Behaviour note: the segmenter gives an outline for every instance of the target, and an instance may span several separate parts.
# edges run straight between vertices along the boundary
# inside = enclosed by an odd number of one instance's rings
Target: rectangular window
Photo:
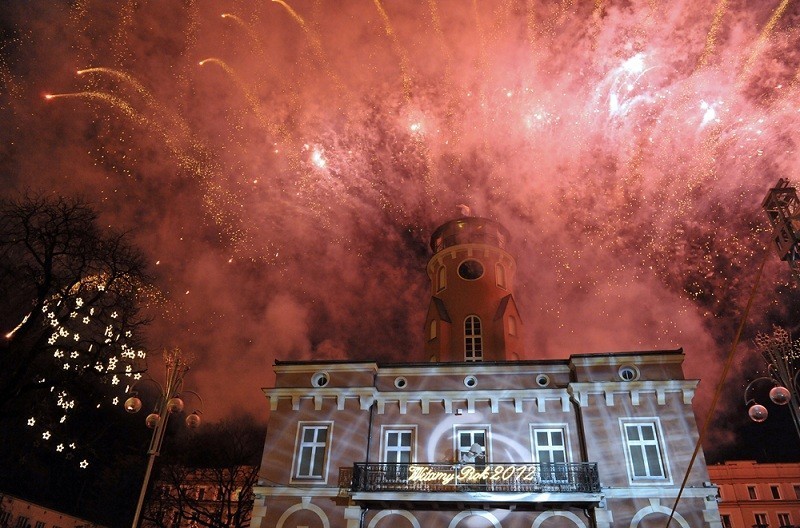
[[[413,429],[385,429],[383,437],[384,447],[383,449],[386,466],[386,478],[393,481],[399,480],[406,481],[408,476],[408,466],[413,459],[414,432]]]
[[[41,521],[37,521],[35,525],[35,528],[44,528],[45,524],[45,522]]]
[[[564,428],[538,428],[533,430],[534,461],[540,463],[541,478],[545,481],[567,481],[567,475],[566,466],[567,458]]]
[[[29,524],[29,518],[24,516],[18,516],[16,524],[16,528],[25,528],[30,525]]]
[[[488,430],[484,428],[456,429],[456,457],[459,462],[466,463],[485,464],[488,455],[487,448],[487,442]]]
[[[722,528],[732,528],[731,519],[730,520],[730,515],[722,514],[721,517],[722,524]]]
[[[658,425],[656,421],[647,421],[645,422],[627,422],[623,423],[624,440],[627,451],[630,473],[633,480],[642,480],[667,479],[659,438]]]
[[[478,317],[473,315],[468,317],[465,321],[465,361],[470,362],[479,362],[483,360],[481,321]]]
[[[766,527],[768,524],[767,515],[764,513],[755,513],[754,516],[755,525],[759,527]]]
[[[750,500],[757,500],[757,496],[756,487],[754,486],[747,486],[748,496]]]
[[[771,485],[770,488],[771,494],[773,499],[775,500],[779,500],[781,499],[780,488],[778,485]]]
[[[0,511],[0,525],[6,525],[10,522],[11,513],[7,511]]]
[[[789,513],[778,513],[777,516],[778,517],[779,527],[787,527],[792,526],[791,518],[790,517]]]
[[[311,424],[300,422],[298,426],[298,433],[294,477],[300,479],[326,480],[327,457],[331,423],[315,423]]]

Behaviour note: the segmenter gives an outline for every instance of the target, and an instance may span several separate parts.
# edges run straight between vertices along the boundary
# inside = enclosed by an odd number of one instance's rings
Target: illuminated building
[[[228,467],[194,468],[175,465],[163,468],[160,479],[156,480],[153,491],[146,502],[142,518],[142,526],[146,528],[195,528],[199,526],[225,526],[229,528],[239,528],[249,526],[252,504],[252,487],[258,467],[233,465]]]
[[[80,518],[76,517],[9,495],[0,493],[0,526],[4,527],[23,528],[102,528],[101,526]]]
[[[707,467],[712,481],[719,489],[720,502],[719,507],[723,528],[748,528],[755,527],[792,528],[800,526],[800,463],[768,463],[762,464],[751,461],[732,461],[719,465],[714,465]]]
[[[682,350],[573,355],[564,360],[523,360],[522,321],[513,297],[516,262],[505,250],[509,233],[492,220],[467,217],[444,223],[430,238],[434,253],[426,268],[431,281],[431,298],[424,327],[427,362],[396,364],[338,361],[277,361],[275,387],[264,391],[270,406],[269,425],[252,518],[252,528],[403,528],[408,527],[663,528],[673,506],[698,437],[691,404],[697,381],[684,379]],[[687,528],[721,527],[716,500],[701,453],[692,470],[670,526]]]

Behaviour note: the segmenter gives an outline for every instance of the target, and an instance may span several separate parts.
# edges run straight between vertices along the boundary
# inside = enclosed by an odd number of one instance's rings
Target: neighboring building
[[[339,361],[277,361],[275,388],[264,390],[270,405],[268,430],[252,518],[253,528],[500,528],[664,528],[699,436],[691,404],[697,381],[684,379],[682,350],[573,355],[564,360],[523,360],[522,321],[513,296],[516,261],[504,250],[509,233],[497,223],[483,218],[459,218],[437,228],[430,242],[434,253],[426,269],[431,280],[431,298],[425,324],[425,352],[432,362],[395,364]],[[671,525],[684,528],[721,527],[716,496],[701,452],[691,470]]]
[[[753,461],[731,461],[720,465],[709,466],[708,469],[711,480],[719,489],[720,500],[719,505],[723,528],[775,528],[800,527],[800,463],[757,463]]]
[[[253,466],[233,466],[229,468],[190,468],[179,465],[170,465],[163,468],[144,509],[142,526],[152,528],[187,528],[210,527],[245,528],[249,526],[253,502],[253,485],[256,481],[258,468]]]
[[[99,526],[86,520],[68,515],[24,500],[7,494],[0,493],[0,528],[84,528],[95,527],[100,528]]]

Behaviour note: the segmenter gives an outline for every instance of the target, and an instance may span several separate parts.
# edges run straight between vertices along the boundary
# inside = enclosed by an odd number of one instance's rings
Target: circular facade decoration
[[[325,387],[329,382],[329,375],[325,372],[318,372],[313,375],[311,380],[312,382],[312,386],[317,387]]]
[[[618,370],[618,374],[621,380],[626,381],[633,381],[638,380],[640,375],[639,371],[636,367],[632,366],[623,366]]]
[[[477,379],[474,375],[469,375],[464,378],[464,383],[466,387],[471,388],[475,387],[477,384]]]
[[[478,280],[484,273],[484,267],[478,260],[470,259],[462,262],[458,268],[458,273],[460,277],[466,280]]]
[[[405,388],[407,385],[407,379],[404,377],[400,376],[395,379],[394,382],[395,387],[401,389]]]
[[[549,385],[550,383],[550,377],[545,374],[539,374],[536,378],[536,383],[541,387],[545,387]]]

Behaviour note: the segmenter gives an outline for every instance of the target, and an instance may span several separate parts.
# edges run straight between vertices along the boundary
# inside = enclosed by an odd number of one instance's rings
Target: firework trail
[[[408,275],[426,264],[426,235],[459,204],[504,223],[515,236],[511,247],[519,262],[519,303],[528,314],[529,357],[562,357],[568,351],[671,347],[693,343],[687,362],[692,376],[725,352],[722,340],[766,234],[758,203],[769,185],[799,169],[796,95],[800,56],[794,3],[732,3],[727,0],[634,3],[510,1],[495,3],[430,0],[421,7],[402,3],[314,2],[300,4],[224,2],[211,8],[200,2],[132,10],[130,1],[101,14],[92,0],[74,4],[67,16],[70,37],[61,44],[54,29],[25,46],[37,62],[18,51],[0,72],[5,86],[16,86],[21,99],[47,85],[102,104],[43,113],[52,123],[18,110],[13,117],[17,130],[37,130],[41,140],[23,135],[5,142],[23,180],[42,181],[33,167],[46,151],[86,177],[74,183],[96,185],[118,223],[147,226],[142,239],[171,279],[170,296],[192,291],[185,304],[193,316],[177,316],[187,338],[210,350],[228,351],[234,342],[251,363],[291,357],[409,359],[397,350],[415,350],[426,278]],[[795,307],[785,279],[759,313],[780,320]],[[82,70],[92,84],[82,93],[71,85],[75,65],[114,65]],[[60,21],[19,19],[23,27],[55,29]],[[216,368],[231,369],[231,362],[223,352],[212,356]],[[113,94],[124,89],[142,100],[141,108]],[[358,336],[381,334],[387,339],[367,346]],[[764,280],[781,283],[777,263]],[[99,86],[106,77],[120,85]],[[273,347],[276,335],[290,335]]]

